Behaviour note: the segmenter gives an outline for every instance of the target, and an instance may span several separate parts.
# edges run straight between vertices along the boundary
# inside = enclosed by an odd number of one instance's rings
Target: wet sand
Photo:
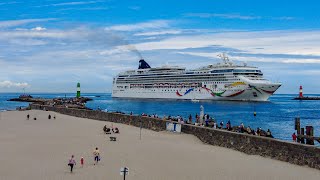
[[[83,180],[94,179],[123,179],[120,175],[120,168],[126,166],[131,170],[126,180],[137,180],[170,179],[177,180],[240,179],[249,180],[264,179],[268,180],[272,179],[287,180],[297,179],[320,180],[320,171],[258,156],[247,155],[243,153],[228,149],[204,144],[194,136],[185,134],[174,134],[167,132],[156,132],[142,129],[142,139],[139,138],[139,128],[120,124],[112,124],[120,129],[120,134],[115,135],[118,141],[112,143],[109,139],[109,135],[105,135],[102,130],[104,125],[111,126],[111,122],[104,122],[73,117],[45,111],[11,111],[0,113],[0,180],[13,180],[30,179],[34,180],[53,179]],[[93,157],[92,153],[95,147],[100,148],[101,160],[98,165],[93,165]],[[70,173],[67,163],[71,155],[75,155],[77,162],[74,172]],[[85,160],[84,168],[80,167],[80,159],[82,155]],[[48,114],[56,115],[57,119],[48,119]],[[26,120],[26,115],[30,113],[30,120]],[[33,120],[34,116],[38,120]]]

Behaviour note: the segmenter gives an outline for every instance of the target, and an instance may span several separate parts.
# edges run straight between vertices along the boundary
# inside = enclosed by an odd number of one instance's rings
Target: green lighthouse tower
[[[77,93],[76,97],[79,98],[80,98],[80,83],[78,81],[77,86]]]

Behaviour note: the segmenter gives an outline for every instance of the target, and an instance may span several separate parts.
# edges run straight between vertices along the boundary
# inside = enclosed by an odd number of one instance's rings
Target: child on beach
[[[98,161],[100,161],[100,154],[98,149],[97,146],[93,152],[94,158],[94,165],[98,164]]]
[[[84,164],[84,158],[82,156],[80,160],[81,166],[82,168]]]
[[[73,168],[76,164],[76,162],[74,158],[74,154],[73,156],[72,154],[71,159],[69,159],[68,167],[69,165],[70,167],[70,172],[72,173],[73,172]]]

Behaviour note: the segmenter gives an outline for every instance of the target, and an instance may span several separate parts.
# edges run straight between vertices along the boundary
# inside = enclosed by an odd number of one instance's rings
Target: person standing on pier
[[[199,123],[199,118],[198,114],[195,115],[196,121],[196,123]]]
[[[297,137],[295,133],[294,134],[293,132],[292,137],[293,142],[296,142]]]
[[[252,131],[249,125],[247,128],[247,133],[250,134],[252,133]]]
[[[221,129],[223,129],[223,125],[224,125],[223,121],[221,121],[220,124]]]

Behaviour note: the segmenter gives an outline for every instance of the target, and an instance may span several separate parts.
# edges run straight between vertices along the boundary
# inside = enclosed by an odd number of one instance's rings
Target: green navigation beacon
[[[76,97],[79,98],[80,98],[80,83],[78,81],[77,86],[77,93]]]

